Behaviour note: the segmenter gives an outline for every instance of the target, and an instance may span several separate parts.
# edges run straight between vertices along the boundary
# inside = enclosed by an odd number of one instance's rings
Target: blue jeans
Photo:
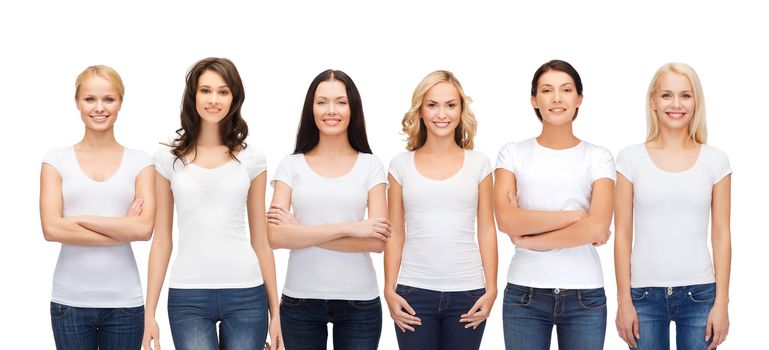
[[[264,285],[250,288],[220,289],[182,289],[170,288],[168,294],[168,313],[174,345],[177,350],[216,350],[221,349],[242,350],[263,349],[268,329],[268,305]],[[218,340],[217,339],[217,322],[220,322]]]
[[[486,322],[482,322],[476,329],[471,328],[465,329],[466,323],[459,323],[461,315],[469,312],[479,298],[485,294],[485,288],[473,290],[456,292],[442,292],[401,285],[397,285],[396,293],[405,299],[414,310],[421,321],[421,325],[414,326],[415,332],[407,330],[403,332],[395,325],[399,349],[412,350],[465,349],[479,349],[481,342]]]
[[[603,349],[607,319],[606,296],[603,288],[589,289],[546,289],[525,287],[508,283],[504,293],[503,318],[503,326],[506,349],[543,350],[550,349],[552,327],[556,326],[559,350],[588,350]]]
[[[144,306],[125,308],[88,308],[74,307],[51,302],[50,307],[51,319],[56,348],[60,350],[118,349],[135,350],[140,349],[144,327]]]
[[[638,349],[642,350],[651,349],[670,349],[670,321],[676,322],[676,349],[683,350],[706,349],[710,342],[705,340],[707,318],[714,303],[716,292],[715,283],[707,284],[678,287],[669,287],[631,288],[631,294],[639,322],[640,339],[637,340]]]
[[[327,341],[327,325],[330,321],[333,325],[333,342],[335,350],[358,350],[377,349],[381,333],[382,319],[381,301],[379,297],[371,300],[338,300],[304,299],[294,298],[283,294],[280,309],[281,326],[284,343],[287,350],[313,350],[326,349]]]

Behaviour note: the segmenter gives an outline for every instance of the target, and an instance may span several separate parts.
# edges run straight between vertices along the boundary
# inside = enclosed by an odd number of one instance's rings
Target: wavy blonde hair
[[[427,131],[421,116],[421,109],[424,101],[424,97],[429,90],[436,85],[443,82],[449,82],[455,87],[461,99],[461,107],[460,122],[455,131],[454,140],[462,149],[473,149],[474,145],[473,139],[476,133],[477,125],[477,121],[469,106],[472,101],[468,96],[466,96],[460,83],[455,76],[451,72],[444,70],[437,70],[427,75],[418,85],[414,91],[412,98],[412,105],[410,109],[404,116],[402,123],[402,131],[407,137],[407,143],[406,148],[410,151],[414,151],[420,148],[425,144],[427,137]]]
[[[95,75],[105,79],[110,82],[113,87],[118,93],[120,101],[122,102],[124,97],[125,89],[124,85],[120,76],[113,68],[103,65],[94,65],[88,67],[81,72],[76,79],[76,90],[75,99],[77,99],[79,95],[79,89],[84,81],[91,76]]]
[[[665,64],[657,70],[652,80],[648,90],[646,102],[647,118],[647,137],[646,142],[656,140],[659,136],[659,123],[657,115],[652,106],[652,100],[659,88],[659,81],[662,76],[667,73],[672,73],[684,76],[688,79],[692,87],[695,100],[695,111],[693,116],[688,125],[688,132],[692,140],[700,144],[705,144],[707,140],[706,113],[703,90],[698,75],[692,67],[684,63],[673,62]]]

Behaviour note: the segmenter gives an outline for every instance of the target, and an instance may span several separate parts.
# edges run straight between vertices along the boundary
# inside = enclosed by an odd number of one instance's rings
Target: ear
[[[579,95],[576,103],[576,108],[580,107],[583,100],[583,95]]]
[[[536,97],[537,96],[531,96],[531,103],[533,107],[533,108],[538,109],[539,107],[538,108],[538,103]]]

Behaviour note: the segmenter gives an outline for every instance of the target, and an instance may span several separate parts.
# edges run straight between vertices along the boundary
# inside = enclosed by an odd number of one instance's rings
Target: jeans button
[[[667,287],[667,295],[671,295],[673,294],[673,290],[672,287]]]
[[[555,293],[553,294],[560,294],[560,290],[559,288],[555,288],[553,292]]]

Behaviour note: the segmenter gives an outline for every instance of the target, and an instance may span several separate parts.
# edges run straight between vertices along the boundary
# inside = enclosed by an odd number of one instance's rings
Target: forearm
[[[615,275],[617,286],[617,298],[619,304],[632,303],[632,300],[630,290],[630,258],[632,251],[632,232],[618,230],[615,236],[614,253]]]
[[[402,235],[396,236],[395,231],[392,237],[387,241],[384,253],[384,268],[385,280],[384,291],[386,292],[390,291],[394,292],[396,286],[401,265],[402,255],[404,240]]]
[[[312,225],[290,224],[287,223],[278,225],[274,224],[269,224],[269,244],[274,249],[282,248],[289,249],[298,249],[316,246],[347,236],[346,223],[319,225]]]
[[[319,245],[317,246],[321,248],[343,252],[371,252],[380,253],[384,251],[386,243],[379,239],[373,238],[365,238],[349,237],[338,238]]]
[[[122,244],[123,242],[97,232],[92,231],[66,218],[54,218],[46,221],[43,225],[43,230],[44,236],[47,241],[76,245],[93,246],[107,246],[111,245]]]
[[[76,223],[88,229],[110,237],[121,242],[142,241],[146,241],[150,239],[153,231],[153,218],[148,215],[142,216],[105,217],[101,216],[77,216],[72,218]]]
[[[576,247],[594,243],[594,238],[601,230],[608,231],[608,224],[604,224],[601,220],[597,220],[591,217],[588,217],[573,224],[561,229],[540,234],[530,235],[519,237],[521,241],[521,245],[528,249],[560,249]]]
[[[255,249],[256,254],[258,259],[263,280],[268,299],[268,304],[271,316],[277,316],[279,309],[279,299],[277,290],[276,273],[274,258],[274,253],[266,243],[264,245]]]
[[[731,266],[731,243],[730,234],[727,229],[720,232],[714,230],[713,234],[712,242],[714,266],[716,282],[716,298],[715,302],[721,304],[729,304],[729,290]]]
[[[497,217],[504,216],[505,219],[500,218],[500,230],[512,236],[520,236],[543,233],[558,230],[569,226],[579,221],[581,217],[574,211],[543,211],[522,209],[509,206]]]
[[[492,229],[484,232],[479,232],[478,239],[486,286],[486,293],[497,293],[497,280],[498,258],[496,231]]]
[[[165,278],[173,247],[171,242],[162,239],[158,239],[158,234],[153,241],[149,256],[148,268],[147,293],[145,307],[145,316],[154,319],[161,291]],[[166,233],[170,238],[170,233]]]

